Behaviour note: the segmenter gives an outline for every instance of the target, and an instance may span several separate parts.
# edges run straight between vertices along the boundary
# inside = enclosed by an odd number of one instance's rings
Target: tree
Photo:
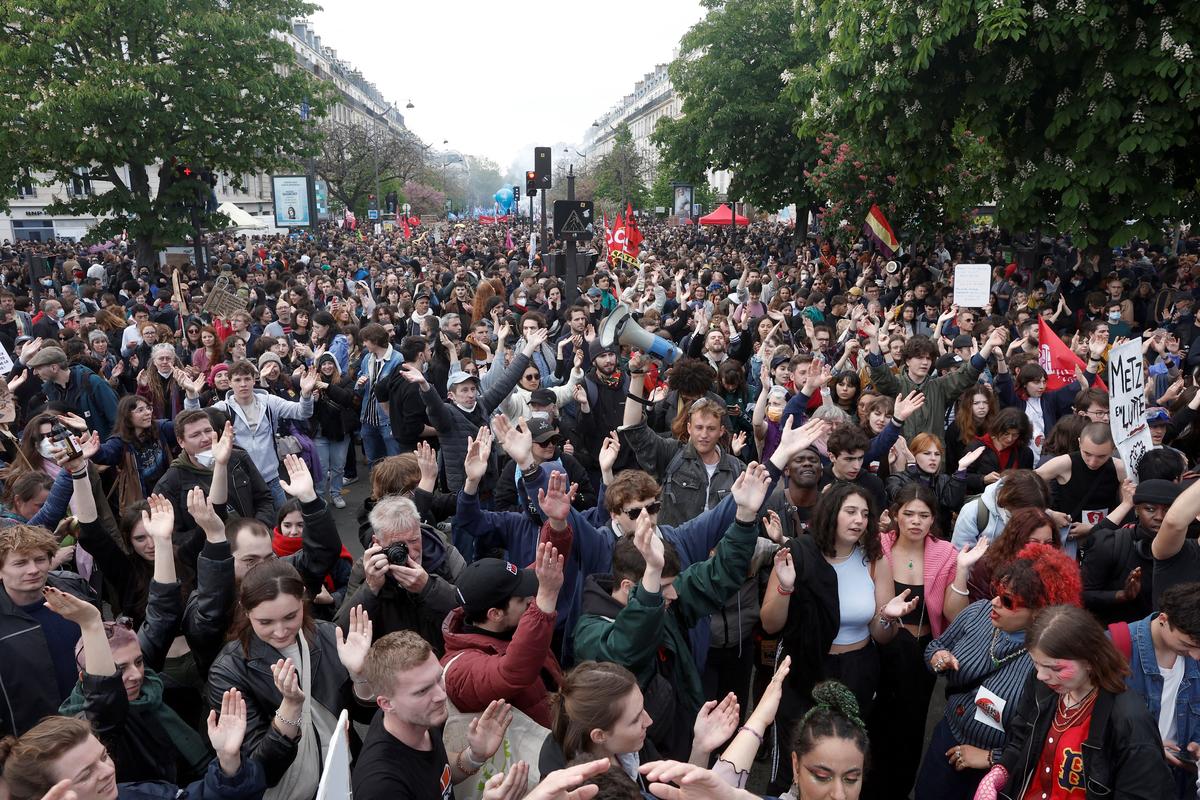
[[[703,174],[697,175],[683,175],[673,174],[660,165],[654,180],[649,190],[648,203],[650,207],[664,207],[670,210],[674,207],[674,194],[673,183],[681,183],[693,185],[693,203],[700,206],[708,212],[716,207],[716,194],[707,181],[707,177]]]
[[[729,198],[749,201],[763,209],[777,209],[795,203],[797,210],[797,237],[804,238],[808,212],[818,199],[805,179],[804,171],[817,160],[814,136],[798,137],[796,106],[782,101],[788,72],[804,62],[813,49],[806,39],[789,35],[794,23],[794,0],[742,0],[736,3],[702,0],[708,14],[681,39],[679,56],[671,63],[670,74],[675,91],[682,99],[682,117],[661,119],[652,138],[663,149],[659,170],[682,176],[702,176],[708,169],[733,171]]]
[[[195,203],[196,181],[175,182],[172,162],[203,166],[230,176],[232,185],[240,186],[243,175],[291,168],[298,157],[315,155],[316,130],[300,118],[301,104],[307,102],[314,118],[324,115],[329,91],[296,65],[293,50],[277,35],[288,28],[288,20],[309,15],[317,6],[302,0],[230,0],[221,4],[200,0],[130,0],[126,2],[29,0],[2,5],[0,18],[0,184],[13,186],[22,173],[49,173],[58,181],[67,181],[81,168],[89,168],[91,184],[110,187],[93,194],[58,200],[49,207],[50,212],[105,217],[89,236],[97,241],[126,230],[136,239],[138,263],[151,264],[159,244],[183,239],[190,231],[188,205]],[[151,194],[150,170],[158,170],[159,190]],[[204,222],[211,227],[221,220],[207,215]]]
[[[384,194],[391,188],[397,190],[421,171],[427,160],[428,147],[409,131],[397,134],[382,124],[371,126],[330,122],[323,124],[324,135],[317,164],[317,173],[328,182],[330,194],[345,206],[358,212],[365,211],[368,195],[375,193],[378,184]]]
[[[446,197],[445,193],[427,185],[411,180],[404,185],[405,200],[411,205],[411,215],[434,214],[443,214]]]
[[[790,96],[800,112],[802,133],[841,129],[896,170],[899,187],[941,191],[947,167],[975,160],[992,166],[978,177],[978,200],[997,200],[999,221],[1007,227],[1029,229],[1049,225],[1097,249],[1158,232],[1165,221],[1194,217],[1200,165],[1194,157],[1200,102],[1200,78],[1189,43],[1200,33],[1200,5],[1184,3],[1089,3],[1084,0],[990,0],[946,6],[878,0],[802,0],[797,4],[795,38],[816,48],[816,57],[797,63]],[[982,142],[996,157],[969,151]]]
[[[622,210],[630,203],[636,208],[643,208],[647,205],[648,193],[644,183],[646,169],[644,157],[636,151],[628,124],[622,123],[614,129],[612,149],[596,160],[593,170],[595,181],[594,198],[599,202],[608,201]]]

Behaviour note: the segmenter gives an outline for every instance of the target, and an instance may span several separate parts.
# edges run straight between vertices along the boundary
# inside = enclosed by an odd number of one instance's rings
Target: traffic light
[[[547,189],[552,188],[551,148],[547,147],[535,147],[535,172],[537,179],[537,188],[542,188]]]
[[[377,202],[377,198],[375,194],[372,193],[368,195],[368,210],[377,210],[378,206]]]
[[[519,185],[514,185],[512,188],[513,194],[514,204],[519,204],[521,197],[521,190]]]
[[[526,171],[526,188],[527,196],[531,197],[536,196],[537,192],[538,180],[537,172],[533,170]]]

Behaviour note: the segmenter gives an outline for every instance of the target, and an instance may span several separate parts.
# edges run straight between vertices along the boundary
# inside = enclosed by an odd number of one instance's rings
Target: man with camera
[[[381,499],[370,512],[369,519],[373,531],[372,544],[355,565],[347,587],[346,598],[338,612],[337,622],[344,629],[348,628],[351,608],[361,604],[372,620],[375,640],[395,631],[410,630],[417,632],[433,646],[439,657],[443,649],[441,627],[446,615],[460,604],[455,584],[465,565],[464,557],[451,545],[445,544],[436,530],[422,525],[419,512],[411,499],[390,494]]]

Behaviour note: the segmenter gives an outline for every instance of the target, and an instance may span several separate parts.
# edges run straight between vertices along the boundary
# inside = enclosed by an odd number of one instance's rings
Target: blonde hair
[[[406,630],[391,633],[379,639],[371,645],[366,661],[365,672],[372,690],[381,695],[388,695],[395,688],[396,678],[398,674],[415,668],[425,663],[433,652],[431,645],[415,632]]]
[[[24,524],[19,524],[0,530],[0,567],[4,564],[9,555],[15,553],[42,553],[50,557],[54,556],[58,548],[58,541],[49,530],[40,526]]]

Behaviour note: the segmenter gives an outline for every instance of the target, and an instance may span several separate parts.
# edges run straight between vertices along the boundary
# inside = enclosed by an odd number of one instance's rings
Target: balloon
[[[499,189],[495,192],[494,197],[495,202],[504,209],[507,209],[512,203],[514,198],[511,188],[506,186]]]

